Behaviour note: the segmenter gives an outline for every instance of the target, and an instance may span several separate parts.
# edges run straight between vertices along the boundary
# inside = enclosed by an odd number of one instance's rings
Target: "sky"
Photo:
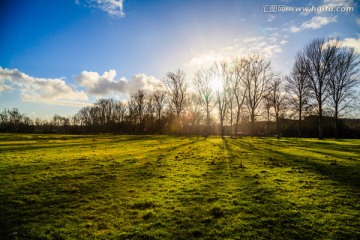
[[[186,74],[186,80],[191,87],[193,75],[197,70],[214,62],[254,54],[260,54],[269,59],[275,72],[286,75],[291,70],[295,55],[311,40],[321,37],[335,37],[340,39],[344,46],[353,47],[360,54],[360,2],[356,0],[316,0],[312,1],[278,0],[260,0],[256,1],[236,0],[59,0],[1,0],[0,7],[0,110],[15,108],[32,117],[50,118],[55,114],[70,116],[76,113],[82,107],[93,103],[99,98],[112,98],[123,100],[139,89],[151,92],[161,88],[161,82],[168,72],[183,69]]]

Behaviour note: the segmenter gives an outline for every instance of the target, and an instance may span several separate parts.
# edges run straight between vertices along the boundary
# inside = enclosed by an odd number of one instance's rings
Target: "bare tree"
[[[280,134],[280,128],[279,123],[280,117],[283,117],[285,113],[286,105],[287,95],[283,88],[282,81],[282,80],[279,76],[272,81],[271,82],[269,86],[269,94],[271,105],[274,111],[274,116],[276,123],[276,133],[278,137]]]
[[[197,93],[194,97],[194,101],[195,100],[197,104],[199,104],[206,114],[206,136],[208,136],[210,131],[210,120],[211,116],[210,116],[215,106],[214,95],[214,93],[212,85],[212,80],[213,74],[211,70],[209,69],[202,69],[195,73],[195,75],[193,81],[195,87],[197,91]]]
[[[5,132],[31,132],[34,130],[33,125],[34,124],[30,117],[26,116],[26,114],[21,114],[19,110],[20,109],[14,108],[12,109],[4,109],[4,110],[0,115],[0,131]]]
[[[94,104],[96,109],[97,106],[96,113],[98,114],[96,114],[100,125],[103,126],[105,125],[106,121],[106,117],[108,108],[108,104],[107,99],[100,99]],[[95,111],[94,112],[95,114]]]
[[[12,127],[15,131],[18,131],[20,123],[22,122],[24,118],[24,114],[21,114],[19,110],[20,109],[14,108],[11,111],[10,109],[6,111],[8,116],[9,122]]]
[[[270,124],[271,110],[270,112],[272,105],[272,101],[271,92],[269,91],[264,95],[263,99],[264,97],[263,103],[264,101],[264,105],[266,116],[266,122],[267,120],[266,129],[266,135],[269,135],[270,129]]]
[[[156,114],[157,122],[157,130],[159,131],[161,130],[161,126],[162,112],[164,111],[166,102],[166,92],[159,90],[158,90],[153,93],[152,97],[154,101],[154,105]]]
[[[138,90],[136,94],[133,95],[134,99],[136,103],[136,108],[139,120],[138,118],[138,121],[141,125],[143,121],[143,117],[145,109],[145,102],[146,96],[143,90]]]
[[[156,110],[156,114],[158,121],[160,121],[162,116],[162,113],[165,107],[166,101],[166,92],[158,90],[153,93],[154,105]]]
[[[286,85],[286,89],[289,94],[289,104],[294,108],[297,113],[298,119],[298,137],[302,137],[302,120],[304,111],[309,107],[310,89],[307,78],[306,71],[306,66],[303,58],[298,54],[295,58],[295,62],[292,69],[290,75],[286,77],[287,84]]]
[[[74,114],[71,118],[71,123],[69,123],[73,126],[77,126],[81,125],[81,120],[80,115],[81,114],[78,113]]]
[[[130,97],[134,99],[135,107],[135,109],[137,118],[136,125],[138,126],[137,131],[138,129],[138,132],[142,133],[144,129],[144,119],[146,103],[146,95],[143,90],[138,90],[135,94]]]
[[[136,101],[135,101],[134,97],[130,97],[130,98],[127,103],[128,112],[127,119],[127,120],[129,127],[128,131],[131,132],[135,132],[136,127],[138,119],[138,114]]]
[[[359,83],[359,77],[357,74],[359,71],[360,61],[359,57],[355,52],[354,48],[341,48],[336,55],[335,63],[332,76],[329,81],[329,85],[330,105],[332,106],[334,113],[335,126],[334,127],[335,133],[335,137],[338,138],[338,119],[340,114],[347,109],[351,108],[351,103],[356,99],[356,95],[355,88]]]
[[[56,114],[55,114],[52,119],[52,123],[54,127],[55,126],[58,127],[62,125],[62,117],[60,115]]]
[[[92,125],[91,108],[93,107],[88,106],[86,107],[81,108],[79,112],[78,113],[80,118],[81,124],[81,125],[90,126]]]
[[[224,130],[224,126],[228,109],[229,107],[229,94],[231,78],[232,78],[229,63],[225,61],[215,63],[212,69],[214,76],[216,82],[217,80],[220,84],[219,88],[215,90],[216,103],[219,116],[220,125],[221,129],[221,136],[224,136],[225,132]]]
[[[94,106],[90,108],[91,125],[97,127],[97,130],[102,130],[98,127],[100,126],[103,126],[104,123],[102,121],[101,111],[100,107],[94,104]]]
[[[339,41],[335,40],[331,40],[326,41],[322,38],[319,38],[312,41],[306,45],[302,52],[299,53],[299,58],[304,62],[306,69],[305,73],[309,82],[309,86],[313,95],[314,95],[316,101],[318,114],[318,138],[321,139],[323,138],[323,107],[324,103],[329,95],[328,93],[328,89],[332,73],[332,69],[336,60],[336,56],[338,51]]]
[[[146,98],[145,107],[144,119],[144,123],[145,127],[144,132],[149,133],[153,133],[153,132],[155,129],[156,109],[155,106],[155,102],[154,98],[150,95],[149,94]]]
[[[126,105],[122,102],[118,101],[118,103],[117,101],[114,107],[114,114],[113,112],[114,117],[112,118],[114,118],[116,123],[123,123],[125,120],[126,109]]]
[[[176,124],[180,131],[181,133],[181,123],[180,118],[183,111],[185,107],[186,99],[186,95],[187,87],[185,81],[185,73],[181,70],[180,69],[175,72],[169,72],[166,77],[164,81],[164,84],[168,92],[170,105],[171,110],[175,112],[177,121]]]
[[[233,84],[234,78],[233,71],[232,67],[229,69],[228,70],[230,74],[229,85],[227,92],[228,108],[228,114],[230,115],[228,121],[229,126],[230,124],[230,137],[233,138],[233,132],[234,114],[234,110],[235,104],[234,102],[235,98],[235,93],[234,95],[235,89],[233,88]]]
[[[187,131],[189,135],[198,134],[199,134],[199,127],[200,123],[203,119],[204,114],[203,113],[200,108],[202,107],[197,103],[198,98],[198,94],[193,94],[190,96],[190,100],[186,110],[184,118],[186,123],[187,123]]]
[[[235,130],[235,134],[239,133],[238,132],[238,128],[241,114],[241,110],[243,106],[244,103],[247,90],[243,85],[243,79],[245,75],[245,66],[246,62],[245,59],[235,59],[232,61],[233,69],[233,75],[232,86],[233,92],[236,102],[236,111]]]
[[[271,69],[270,62],[265,59],[259,55],[253,55],[248,57],[244,61],[244,68],[245,73],[243,77],[243,82],[246,93],[245,98],[245,104],[249,111],[251,124],[251,133],[254,134],[254,129],[255,119],[258,114],[259,116],[259,107],[266,93],[269,81],[273,76]]]
[[[93,117],[97,118],[96,119],[96,122],[99,124],[102,129],[102,130],[107,132],[111,131],[111,126],[113,122],[114,110],[116,103],[117,102],[113,99],[99,99],[94,105],[92,113],[93,113]]]

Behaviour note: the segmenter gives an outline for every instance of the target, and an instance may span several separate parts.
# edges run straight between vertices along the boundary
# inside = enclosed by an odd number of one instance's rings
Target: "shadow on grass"
[[[124,229],[109,238],[118,237],[118,239],[159,239],[163,236],[168,239],[191,239],[195,238],[210,239],[262,239],[310,239],[327,237],[317,229],[322,227],[291,202],[278,196],[274,189],[264,184],[261,174],[257,174],[248,168],[239,168],[238,157],[246,158],[247,154],[262,156],[259,162],[278,163],[273,166],[297,166],[313,172],[323,171],[325,176],[336,176],[351,169],[341,169],[339,173],[327,172],[333,166],[317,161],[279,152],[276,147],[284,147],[285,143],[263,139],[224,139],[222,143],[212,143],[210,139],[184,138],[172,140],[166,137],[144,138],[140,136],[132,136],[130,144],[134,144],[138,140],[157,140],[142,149],[138,154],[143,158],[149,155],[150,160],[142,159],[135,161],[139,155],[134,155],[129,159],[119,163],[105,162],[91,162],[92,168],[80,173],[62,176],[54,176],[47,180],[38,180],[14,187],[10,195],[0,194],[2,206],[0,225],[5,226],[7,230],[0,230],[0,234],[6,236],[15,231],[23,231],[21,226],[37,221],[47,224],[53,224],[57,218],[61,219],[68,215],[77,214],[76,210],[89,212],[86,217],[90,217],[92,209],[101,215],[103,209],[109,208],[110,198],[117,198],[116,204],[140,215],[143,222],[134,222],[132,226]],[[169,167],[179,168],[186,167],[164,159],[161,164],[157,164],[156,159],[159,154],[174,156],[187,150],[195,153],[194,159],[188,158],[187,162],[198,165],[205,173],[199,176],[181,175],[169,175],[184,183],[179,184],[174,188],[162,187],[163,181],[173,181],[165,174]],[[220,147],[219,154],[224,154],[220,160],[212,162],[207,158],[197,158],[203,149],[214,149]],[[152,193],[163,194],[161,202],[145,201],[146,197]],[[98,144],[126,142],[126,138],[116,138],[111,141],[96,143]],[[338,239],[351,239],[351,235],[347,236],[341,229]],[[167,143],[171,140],[172,144],[159,149],[155,149],[156,144]],[[119,218],[121,214],[112,209],[108,214]],[[2,169],[2,173],[9,173],[17,169]],[[59,237],[50,231],[49,236],[53,238]],[[25,173],[30,164],[20,171]],[[341,183],[346,180],[344,178],[335,180]],[[355,185],[348,183],[351,187],[355,192]],[[357,178],[353,176],[352,181],[358,182]],[[29,168],[29,174],[35,173]],[[270,153],[272,160],[267,159]],[[81,223],[74,223],[75,227]],[[109,164],[104,166],[99,163]],[[46,168],[46,165],[38,167]],[[135,200],[130,204],[129,200]],[[91,201],[95,202],[87,205]]]
[[[320,140],[306,139],[282,139],[279,141],[275,141],[272,139],[265,140],[266,144],[281,147],[279,148],[288,147],[293,147],[300,151],[306,151],[324,155],[325,156],[331,156],[336,158],[340,158],[347,159],[343,156],[350,153],[354,156],[360,156],[360,140],[324,140],[318,141]],[[356,158],[349,157],[353,160]]]
[[[75,220],[86,209],[80,208],[88,207],[93,210],[104,208],[104,206],[98,206],[102,203],[107,203],[105,207],[113,203],[108,198],[112,196],[118,201],[134,194],[133,192],[129,193],[129,188],[118,187],[125,184],[132,185],[131,189],[141,189],[145,184],[152,185],[151,181],[155,182],[162,175],[164,171],[161,167],[143,159],[136,165],[136,161],[126,160],[119,162],[109,159],[103,159],[98,162],[94,160],[89,161],[84,158],[72,160],[77,163],[72,162],[69,166],[69,173],[66,167],[60,163],[54,164],[49,161],[41,164],[35,164],[9,165],[1,168],[1,175],[5,177],[1,183],[0,200],[1,204],[0,209],[0,236],[8,236],[13,233],[16,232],[30,238],[42,238],[37,235],[31,235],[40,229],[29,229],[29,226],[33,226],[38,222],[45,225],[52,226],[48,233],[43,232],[50,239],[56,239],[58,236],[51,231],[57,228],[54,226],[59,223],[57,219],[66,220],[69,215],[74,215],[74,221],[80,221],[74,225],[80,224],[81,219]],[[73,166],[77,166],[81,172],[73,172]],[[132,154],[132,159],[138,159],[137,154]],[[47,171],[46,175],[42,175],[43,171]],[[143,152],[137,153],[142,156]],[[94,218],[100,217],[96,214]],[[83,166],[82,170],[79,166]],[[112,192],[115,188],[116,192]]]
[[[288,147],[287,145],[280,142],[276,143],[267,141],[264,141],[265,144],[275,146],[273,149],[266,146],[261,147],[252,146],[248,143],[232,141],[232,143],[249,151],[254,151],[258,154],[262,155],[264,160],[268,160],[278,166],[286,165],[287,166],[297,166],[324,176],[340,184],[348,186],[358,190],[360,187],[360,165],[355,163],[350,166],[348,165],[343,165],[335,161],[331,161],[331,158],[327,161],[313,157],[307,157],[299,156],[298,152],[305,151],[313,152],[327,156],[332,156],[338,158],[344,157],[339,153],[327,153],[326,149],[332,150],[334,144],[312,144],[312,148],[306,149],[310,147],[307,142],[305,146],[300,143],[298,147],[299,151],[293,154],[283,152],[279,149]],[[352,151],[353,147],[345,147],[337,149],[340,151],[344,152]],[[349,163],[355,161],[352,159],[350,160],[345,158]],[[321,150],[311,150],[318,147]]]
[[[309,227],[302,223],[304,218],[299,210],[291,203],[277,196],[273,190],[262,183],[261,176],[250,171],[246,168],[240,168],[234,159],[238,154],[242,154],[244,149],[236,150],[230,140],[225,138],[223,141],[225,150],[230,157],[222,160],[210,165],[206,174],[208,177],[197,190],[191,193],[193,206],[208,206],[209,212],[201,212],[191,218],[193,220],[184,225],[190,228],[196,225],[205,238],[215,239],[216,238],[231,238],[235,236],[240,239],[255,239],[261,236],[271,239],[278,239],[280,231],[283,239],[300,239],[313,238],[316,234],[316,229]],[[185,237],[192,238],[190,231]]]
[[[31,165],[23,165],[21,170],[16,166],[7,169],[7,173],[14,172],[19,176],[14,176],[12,180],[7,179],[7,187],[12,189],[8,192],[3,191],[0,195],[1,203],[1,208],[0,225],[3,226],[0,232],[1,236],[6,236],[14,232],[18,232],[27,236],[28,232],[35,229],[22,228],[25,226],[38,222],[54,225],[58,219],[65,219],[68,215],[78,211],[80,206],[92,201],[101,199],[105,200],[107,194],[102,194],[110,191],[109,187],[116,179],[116,174],[108,171],[102,167],[94,167],[80,173],[59,173],[57,170],[52,177],[46,176],[48,179],[41,179],[41,175],[33,178],[29,175],[35,175],[38,170],[50,168],[42,165],[35,166]],[[56,168],[52,164],[48,174],[51,174],[51,170]],[[50,233],[48,233],[51,239]]]
[[[245,196],[252,196],[255,203],[260,206],[256,211],[256,215],[260,221],[254,223],[255,226],[266,228],[260,224],[264,218],[268,219],[268,227],[282,233],[282,237],[289,239],[307,239],[322,238],[329,235],[326,231],[318,231],[318,228],[325,228],[328,226],[322,224],[321,221],[316,221],[306,214],[303,214],[303,209],[299,209],[294,203],[286,201],[284,197],[281,198],[274,192],[261,182],[261,174],[250,175],[244,179],[253,180],[248,185],[253,187],[242,188]],[[351,194],[352,200],[356,199],[356,195],[360,197],[358,191],[360,186],[359,165],[349,166],[334,165],[329,162],[325,163],[318,159],[311,159],[287,153],[280,152],[279,149],[266,147],[262,139],[255,139],[253,146],[248,139],[240,140],[225,139],[225,145],[227,149],[231,154],[239,156],[245,151],[254,152],[263,158],[258,160],[269,164],[270,169],[275,167],[298,167],[308,171],[314,172],[320,176],[323,176],[338,184],[343,193]],[[335,225],[329,226],[332,232],[332,238],[341,239],[357,239],[360,233],[356,231],[356,226],[360,226],[355,214],[347,217],[351,223],[347,225],[344,223],[339,223]],[[337,208],[339,203],[341,207],[350,209],[349,211],[355,212],[360,210],[358,205],[353,203],[349,205],[342,199],[334,196],[337,203],[331,206]],[[287,145],[281,146],[280,141],[273,144],[283,148]],[[343,151],[347,151],[347,148],[342,148]],[[346,185],[347,189],[341,187]],[[245,175],[248,170],[245,168]],[[265,205],[265,209],[260,207]],[[316,208],[310,211],[316,211]],[[268,236],[272,238],[271,233]]]
[[[149,140],[157,140],[161,141],[166,139],[170,137],[164,136],[153,136],[143,135],[145,136],[137,135],[121,135],[117,136],[101,135],[84,135],[76,136],[46,135],[36,136],[38,135],[22,136],[12,135],[5,141],[9,143],[0,143],[0,147],[2,151],[20,151],[36,149],[54,149],[68,147],[66,148],[72,147],[85,146],[89,147],[92,146],[114,144],[130,142],[144,141]]]
[[[89,147],[88,143],[101,147],[102,151],[106,149],[106,145],[115,143],[116,147],[122,141],[126,145],[142,149],[137,153],[119,157],[124,161],[119,162],[112,158],[94,159],[83,158],[72,159],[78,163],[73,162],[69,165],[70,173],[66,169],[66,165],[61,167],[61,163],[53,163],[49,161],[35,164],[31,163],[19,165],[14,163],[1,169],[1,173],[9,179],[0,186],[6,189],[11,188],[11,192],[0,191],[1,210],[0,225],[5,227],[0,230],[0,236],[7,236],[15,232],[23,234],[27,237],[39,237],[29,231],[37,231],[28,227],[37,222],[55,227],[57,219],[66,219],[68,215],[78,216],[80,211],[84,211],[84,206],[99,208],[99,202],[109,203],[109,197],[115,194],[111,189],[116,189],[117,199],[142,199],[147,196],[138,190],[150,193],[156,192],[159,184],[163,181],[167,181],[166,175],[169,170],[168,160],[155,162],[160,153],[156,146],[162,143],[170,145],[159,150],[171,156],[182,149],[186,151],[187,147],[195,144],[203,139],[194,138],[188,139],[187,137],[176,139],[165,136],[154,137],[144,136],[121,136],[108,139],[98,139],[93,144],[92,137],[80,143],[72,143],[68,141],[66,145],[59,141],[50,144],[44,148],[58,149],[64,148],[68,152],[82,145]],[[54,170],[54,177],[46,176],[46,180],[35,177],[37,172],[47,171],[50,173]],[[80,173],[72,172],[73,166],[82,166]],[[57,238],[56,233],[48,232],[49,238]],[[45,146],[32,146],[28,150],[40,148]],[[11,183],[12,173],[14,173],[15,182]],[[127,201],[123,200],[122,206],[126,205]],[[16,177],[20,182],[16,184]],[[119,184],[125,186],[119,188]],[[145,140],[152,140],[150,143]],[[58,171],[63,169],[63,173]]]

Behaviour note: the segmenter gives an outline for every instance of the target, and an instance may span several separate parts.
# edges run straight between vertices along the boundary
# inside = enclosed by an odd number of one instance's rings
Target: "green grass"
[[[215,239],[360,239],[360,140],[334,140],[253,138],[225,139],[213,137],[209,138],[178,138],[166,136],[110,136],[24,135],[0,135],[0,238],[5,239]]]

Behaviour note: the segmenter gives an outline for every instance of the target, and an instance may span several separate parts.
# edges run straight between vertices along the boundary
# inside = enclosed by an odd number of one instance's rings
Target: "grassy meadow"
[[[360,239],[360,140],[336,140],[255,138],[247,137],[237,139],[214,137],[126,136],[101,135],[97,136],[40,135],[2,134],[0,140],[0,239],[7,239]]]

